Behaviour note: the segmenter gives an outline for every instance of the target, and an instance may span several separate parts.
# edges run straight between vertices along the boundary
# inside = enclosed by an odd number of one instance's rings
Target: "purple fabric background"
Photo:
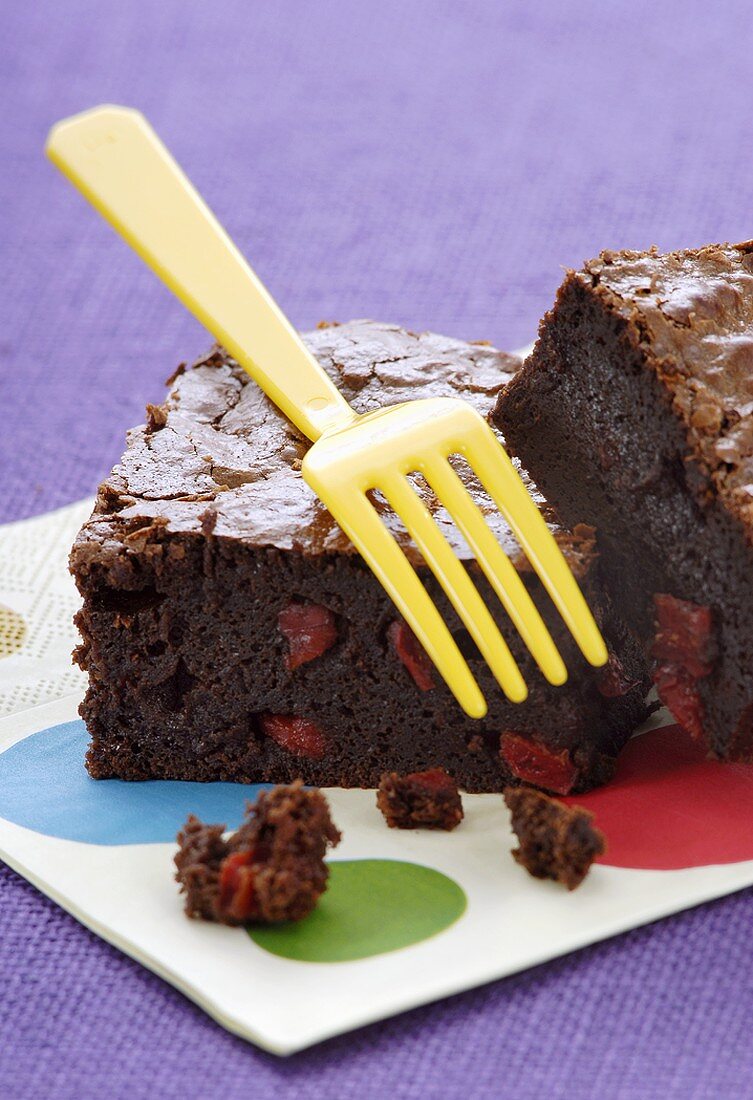
[[[680,246],[753,235],[750,75],[753,33],[747,2],[528,2],[417,0],[148,2],[28,0],[4,7],[0,68],[0,188],[4,289],[0,306],[0,519],[9,520],[51,509],[89,493],[120,452],[125,427],[138,420],[175,364],[202,351],[208,339],[41,156],[45,131],[56,118],[106,100],[140,106],[152,120],[297,324],[367,315],[513,347],[529,342],[560,278],[560,270],[605,247]],[[229,1036],[173,990],[89,934],[6,869],[0,875],[0,1095],[7,1097],[317,1098],[430,1097],[700,1098],[753,1096],[751,893],[716,903],[520,976],[339,1039],[282,1063]]]

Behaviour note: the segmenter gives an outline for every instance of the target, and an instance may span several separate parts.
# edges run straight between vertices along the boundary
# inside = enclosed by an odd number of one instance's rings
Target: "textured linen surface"
[[[159,400],[165,375],[208,345],[208,338],[46,162],[40,152],[49,123],[64,115],[107,100],[144,109],[299,327],[364,315],[513,347],[529,342],[565,267],[607,247],[681,246],[753,235],[750,68],[753,33],[748,3],[681,2],[362,0],[339,3],[246,0],[101,2],[30,0],[4,5],[0,51],[0,208],[3,266],[0,339],[0,520],[7,521],[45,511],[90,493],[120,452],[125,427],[141,419],[145,402]],[[753,898],[748,891],[513,978],[367,1029],[281,1062],[228,1035],[172,989],[94,937],[8,870],[0,872],[0,1097],[318,1098],[427,1097],[712,1098],[753,1096],[753,954],[749,948]]]

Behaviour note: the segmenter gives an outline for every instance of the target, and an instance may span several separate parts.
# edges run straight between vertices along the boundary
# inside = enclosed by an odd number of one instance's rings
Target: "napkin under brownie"
[[[149,408],[147,423],[129,433],[126,454],[99,491],[95,512],[77,537],[70,563],[85,603],[77,619],[84,640],[76,654],[91,683],[82,710],[92,737],[87,766],[93,776],[286,782],[298,776],[315,785],[376,786],[384,771],[410,772],[441,764],[468,790],[500,790],[516,776],[559,792],[582,789],[608,777],[614,756],[645,713],[646,665],[603,592],[592,529],[557,530],[557,536],[602,626],[613,656],[606,671],[587,667],[500,517],[493,513],[492,522],[540,607],[573,674],[565,688],[551,688],[539,674],[482,577],[477,578],[531,686],[524,705],[509,705],[434,581],[426,581],[470,661],[489,703],[488,717],[476,722],[463,714],[374,578],[299,475],[307,443],[220,349],[174,377],[165,405]],[[321,328],[305,337],[310,348],[359,412],[408,398],[462,394],[486,414],[521,362],[488,346],[361,321]],[[469,557],[441,509],[436,517],[464,559]],[[387,514],[386,521],[426,576],[403,531]],[[489,512],[478,486],[468,483]]]
[[[753,242],[673,252],[605,252],[565,278],[551,312],[543,320],[536,348],[515,381],[501,394],[493,419],[566,522],[594,523],[609,589],[626,621],[635,628],[654,658],[654,675],[660,695],[681,723],[719,758],[750,759],[753,754]]]

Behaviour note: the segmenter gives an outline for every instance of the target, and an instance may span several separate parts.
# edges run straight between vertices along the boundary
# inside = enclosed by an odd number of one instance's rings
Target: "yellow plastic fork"
[[[405,554],[387,530],[370,500],[370,490],[378,490],[395,510],[509,699],[519,703],[527,697],[527,687],[511,652],[467,570],[446,541],[431,514],[412,487],[408,475],[419,472],[454,519],[490,583],[548,682],[559,685],[567,679],[566,667],[532,599],[448,459],[457,454],[468,462],[512,529],[588,662],[598,667],[608,659],[605,644],[567,563],[517,472],[487,422],[465,401],[446,398],[415,400],[359,417],[347,404],[141,114],[123,107],[101,106],[54,125],[47,144],[47,154],[312,443],[301,472],[376,575],[468,716],[480,718],[486,714],[485,698],[449,630]]]

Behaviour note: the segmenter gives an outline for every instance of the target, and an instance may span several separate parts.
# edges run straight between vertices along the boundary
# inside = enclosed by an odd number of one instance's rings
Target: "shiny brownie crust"
[[[300,775],[307,784],[376,787],[384,771],[416,772],[430,764],[446,768],[467,791],[499,791],[518,778],[560,791],[584,789],[609,777],[615,755],[645,714],[646,664],[604,593],[592,529],[552,527],[603,629],[612,653],[609,670],[591,670],[580,657],[545,593],[498,517],[491,521],[540,608],[572,673],[567,685],[555,690],[542,679],[477,568],[469,563],[484,597],[494,610],[531,689],[520,707],[507,703],[446,601],[397,526],[386,518],[418,568],[468,657],[490,706],[484,721],[469,720],[459,709],[385,594],[299,475],[307,443],[220,349],[174,377],[165,405],[149,408],[147,424],[130,432],[125,456],[100,489],[94,514],[82,529],[72,550],[71,567],[85,602],[77,620],[83,638],[76,657],[90,677],[82,712],[92,737],[87,763],[93,777],[289,782]],[[308,333],[308,345],[359,412],[411,397],[464,395],[486,414],[521,362],[489,347],[361,320]],[[436,519],[453,538],[447,517],[438,509]],[[479,491],[466,479],[482,507],[488,508]]]

